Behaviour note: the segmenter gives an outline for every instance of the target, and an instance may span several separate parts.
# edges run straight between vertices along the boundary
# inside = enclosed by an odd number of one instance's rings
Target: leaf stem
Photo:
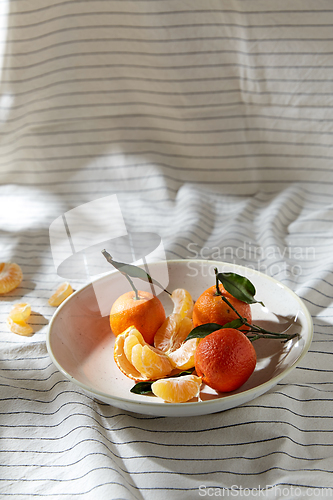
[[[238,317],[241,321],[243,325],[248,327],[250,329],[243,332],[248,337],[251,342],[260,338],[282,339],[282,337],[286,341],[298,336],[298,334],[288,334],[273,332],[271,332],[257,325],[252,324],[248,322],[246,318],[242,317],[240,313],[237,310],[231,303],[222,293],[219,288],[218,271],[216,267],[214,270],[216,278],[216,290],[215,295],[220,296],[223,301],[236,313]],[[250,337],[251,334],[256,334],[252,337]]]
[[[137,288],[135,286],[132,280],[127,273],[124,272],[116,268],[118,267],[114,266],[112,257],[105,249],[101,251],[103,255],[109,263],[115,267],[115,269],[119,270],[120,273],[127,279],[131,286],[135,294],[134,300],[140,300],[140,299]]]
[[[216,291],[214,295],[219,296],[223,295],[222,294],[219,288],[218,270],[216,267],[215,267],[214,269],[216,281]]]

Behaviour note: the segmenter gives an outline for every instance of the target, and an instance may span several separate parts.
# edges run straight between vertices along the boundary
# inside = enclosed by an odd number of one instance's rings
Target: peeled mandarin
[[[115,343],[114,350],[114,359],[118,367],[123,374],[132,379],[138,381],[146,381],[150,379],[141,373],[135,368],[130,360],[132,349],[130,351],[127,345],[127,356],[125,353],[125,340],[130,337],[133,337],[137,339],[140,344],[141,340],[144,343],[143,337],[138,330],[133,327],[129,327],[126,331],[121,334],[117,336]]]
[[[15,289],[21,282],[23,278],[23,274],[20,266],[15,263],[6,263],[2,262],[0,265],[0,294],[4,294],[9,292]]]
[[[56,307],[60,305],[63,301],[73,293],[73,290],[71,286],[68,282],[65,282],[57,288],[56,292],[49,298],[48,303],[50,305],[54,307]]]
[[[201,378],[194,375],[186,375],[179,377],[172,377],[155,381],[151,387],[153,393],[165,401],[172,403],[180,403],[188,401],[198,395],[202,382]]]

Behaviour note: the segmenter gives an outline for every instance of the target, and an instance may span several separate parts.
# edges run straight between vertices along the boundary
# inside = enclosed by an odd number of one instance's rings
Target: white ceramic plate
[[[226,394],[217,393],[207,386],[203,386],[198,398],[186,403],[166,403],[154,396],[138,395],[129,392],[135,383],[120,372],[113,359],[114,336],[110,329],[108,316],[102,317],[92,284],[87,285],[73,294],[59,307],[51,320],[47,337],[47,349],[54,364],[69,380],[97,399],[114,406],[135,413],[163,416],[188,416],[208,414],[233,408],[256,398],[269,390],[296,367],[309,349],[313,333],[312,319],[306,307],[299,297],[284,285],[265,275],[244,267],[219,262],[192,260],[168,261],[169,279],[168,291],[177,288],[186,288],[196,300],[202,292],[215,283],[214,268],[218,267],[221,272],[234,272],[249,278],[256,288],[256,299],[264,302],[265,308],[258,304],[251,305],[253,319],[253,323],[263,326],[272,331],[283,331],[289,324],[290,332],[298,332],[300,336],[284,344],[276,340],[261,339],[254,342],[257,355],[256,369],[246,383],[239,390]],[[98,280],[99,291],[104,290],[110,307],[117,297],[129,289],[129,284],[119,272],[113,272]],[[166,293],[162,292],[159,296],[166,310],[167,316],[172,310],[173,304]],[[150,264],[151,275],[153,266],[165,266],[165,262]]]

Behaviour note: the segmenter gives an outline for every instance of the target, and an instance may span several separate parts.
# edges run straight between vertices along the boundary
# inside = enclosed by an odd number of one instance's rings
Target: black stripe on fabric
[[[64,46],[79,44],[81,47],[84,43],[88,44],[125,43],[138,44],[143,43],[152,46],[158,44],[180,44],[194,42],[240,41],[248,44],[269,43],[273,43],[280,42],[280,44],[294,42],[319,42],[332,43],[333,37],[311,39],[307,38],[267,38],[259,40],[232,36],[209,36],[205,37],[201,36],[196,38],[187,37],[179,38],[155,39],[110,37],[81,38],[78,40],[71,40],[45,45],[37,49],[20,52],[16,51],[14,56],[19,57],[31,56],[38,54]],[[270,82],[276,81],[277,82],[285,81],[290,82],[319,82],[324,81],[331,82],[331,79],[300,79],[278,78],[258,79],[240,75],[238,76],[231,76],[221,77],[221,81],[231,79],[239,81]],[[275,55],[289,55],[289,52],[270,52],[256,53],[249,51],[233,51],[236,53],[251,55],[268,55],[273,53]],[[129,77],[130,80],[157,81],[169,82],[172,81],[192,81],[187,79],[175,80],[171,79],[153,79],[141,77]],[[319,55],[328,53],[323,51],[311,52],[301,52],[290,53],[293,55]],[[123,79],[128,77],[110,77],[108,78],[102,78],[101,81]],[[226,53],[231,52],[221,49],[209,53]],[[194,81],[205,81],[207,78],[194,78]],[[148,52],[143,54],[154,56],[159,53]],[[177,52],[173,55],[185,55],[185,52]],[[114,55],[118,52],[110,50],[107,53]],[[21,40],[12,40],[11,43],[21,43]],[[49,86],[61,84],[63,82],[55,82]],[[204,52],[193,52],[194,55],[205,53]],[[216,80],[217,78],[206,77],[210,80]],[[135,54],[135,52],[125,52],[129,54]],[[4,53],[8,58],[11,54]],[[161,53],[164,55],[170,55],[167,53]],[[96,79],[88,79],[90,82]]]
[[[54,424],[28,424],[30,423],[15,425],[1,425],[1,427],[9,428],[32,428],[41,427],[51,429],[61,426],[64,422],[72,418],[83,417],[87,419],[92,420],[105,431],[120,432],[135,429],[141,432],[156,434],[160,433],[158,429],[151,429],[140,427],[136,425],[125,425],[121,427],[114,424],[110,427],[98,420],[98,416],[106,420],[108,417],[95,409],[92,416],[86,412],[72,411],[70,415],[63,417],[61,421]],[[245,426],[276,424],[280,424],[284,426],[289,426],[303,433],[324,433],[331,432],[331,429],[303,429],[286,420],[270,420],[264,419],[262,420],[246,420],[246,422],[235,422],[231,424],[222,424],[219,426],[202,429],[190,430],[183,429],[175,431],[178,434],[187,434],[193,432],[199,434],[204,432],[219,431]],[[88,425],[78,425],[62,436],[51,437],[31,436],[22,438],[15,436],[11,437],[7,436],[6,439],[51,440],[58,440],[64,438],[74,431],[82,428],[86,428],[100,432],[96,427],[92,428],[90,424]],[[278,394],[297,401],[301,403],[312,401],[333,401],[330,399],[300,399],[294,398],[289,395],[279,391],[275,391],[274,395]],[[113,439],[108,442],[118,445],[125,445],[132,444],[137,441],[126,440],[128,441]],[[84,403],[75,402],[86,408],[92,410],[90,406]],[[174,431],[164,430],[159,434],[163,435],[172,433]],[[144,438],[143,442],[153,444],[157,444]],[[49,416],[49,413],[38,412],[38,414]],[[68,403],[61,404],[61,409],[68,405]],[[305,418],[313,418],[313,416],[305,416]],[[24,411],[27,413],[36,413],[34,412]],[[60,412],[60,408],[55,412],[56,413]],[[327,416],[322,416],[323,421]],[[164,446],[170,446],[166,442]],[[171,446],[178,446],[177,443]],[[62,391],[62,393],[67,393],[67,391]],[[188,446],[186,443],[184,446]],[[96,414],[97,418],[94,416]]]
[[[112,115],[112,117],[103,115],[97,115],[88,117],[91,120],[110,120],[111,117],[113,120],[122,119],[129,119],[133,120],[137,118],[144,119],[149,118],[157,118],[160,120],[185,123],[189,122],[193,123],[219,120],[244,119],[243,115],[228,115],[220,116],[214,115],[206,116],[200,115],[200,117],[192,116],[191,118],[174,116],[174,117],[163,115],[159,115],[151,113],[146,113],[124,114],[126,113],[119,115]],[[250,119],[266,119],[276,121],[282,120],[294,122],[307,122],[311,123],[316,122],[325,123],[329,123],[333,122],[333,119],[322,117],[318,118],[312,117],[300,117],[296,118],[284,116],[282,117],[271,115],[262,115],[252,113],[246,116]],[[7,133],[7,135],[12,134],[27,128],[45,126],[51,124],[53,125],[59,123],[63,124],[64,120],[59,118],[55,118],[51,120],[32,121]],[[66,123],[77,122],[77,118],[66,118]],[[313,195],[313,193],[309,191],[309,195]],[[0,135],[6,135],[2,132]]]
[[[11,141],[2,145],[6,146],[17,143],[17,139],[22,139],[28,137],[43,137],[47,136],[54,137],[61,136],[89,134],[89,135],[100,134],[106,132],[121,132],[125,131],[142,132],[150,132],[155,131],[166,133],[188,136],[194,135],[223,134],[262,132],[272,132],[278,135],[279,133],[284,134],[307,135],[332,136],[333,132],[329,130],[320,130],[322,131],[300,129],[296,130],[291,128],[285,129],[268,127],[248,127],[240,126],[236,128],[203,129],[187,130],[180,128],[177,129],[173,128],[154,126],[156,127],[142,126],[126,126],[120,125],[113,127],[101,127],[86,129],[84,128],[75,130],[71,129],[53,130],[54,131],[37,130],[34,132],[27,132],[22,134]],[[7,132],[7,134],[2,132],[1,136],[11,135],[17,132]],[[68,143],[65,145],[71,145],[74,143]],[[146,140],[143,137],[142,141]]]
[[[73,26],[56,31],[58,32],[84,30],[90,30],[95,28],[113,30],[117,29],[122,30],[134,30],[143,31],[180,29],[195,28],[203,28],[210,29],[213,27],[218,28],[225,27],[229,28],[233,27],[238,28],[243,28],[248,30],[259,29],[266,29],[283,28],[287,29],[322,28],[331,28],[333,23],[324,22],[312,23],[300,23],[296,24],[292,22],[288,23],[284,22],[282,23],[276,22],[276,24],[246,24],[231,22],[191,22],[190,19],[188,23],[164,24],[166,23],[154,25],[140,23],[136,25],[126,24],[116,24],[112,23],[104,24],[94,24],[82,26]],[[79,12],[57,16],[37,22],[23,25],[10,25],[5,28],[9,31],[22,30],[44,26],[48,24],[66,19],[74,18],[77,21],[79,17],[83,18],[88,17],[92,18],[93,16],[100,17],[104,20],[106,16],[114,17],[118,12],[113,11],[109,13],[101,11],[102,12],[86,12],[88,13]],[[132,17],[147,16],[147,12],[131,14]],[[153,12],[152,15],[161,15],[161,12]],[[183,11],[188,16],[192,11]],[[29,38],[20,41],[29,41],[33,39]],[[53,34],[56,32],[50,30],[48,34]]]
[[[69,448],[59,450],[31,449],[27,450],[5,449],[4,448],[0,450],[0,454],[14,454],[18,453],[25,454],[34,453],[42,455],[58,455],[66,453],[76,448],[85,443],[95,443],[107,449],[114,457],[119,458],[123,461],[143,459],[155,459],[175,461],[182,459],[178,458],[160,455],[141,454],[124,457],[113,452],[105,442],[94,438],[86,438],[79,441],[77,441]],[[281,440],[287,440],[296,445],[301,446],[304,448],[310,448],[314,446],[331,447],[333,444],[329,443],[322,444],[318,443],[303,444],[298,442],[287,435],[280,435],[282,436],[258,440],[242,442],[237,442],[237,446],[247,446],[262,443],[267,443]],[[181,448],[195,447],[199,446],[196,444],[189,445],[187,444],[166,444],[158,442],[151,442],[144,440],[137,440],[133,443],[139,443],[154,444],[158,446],[164,446]],[[235,447],[235,442],[221,444],[210,443],[209,447],[218,448]],[[212,458],[201,458],[200,461],[205,461],[210,462]],[[103,434],[103,438],[106,439],[111,445],[112,444]],[[235,474],[242,474],[240,471]],[[252,473],[256,475],[257,471]],[[186,460],[192,460],[186,458]]]
[[[247,476],[255,476],[264,474],[273,470],[285,471],[289,471],[291,470],[280,466],[273,466],[260,471],[250,472],[243,472],[245,471],[238,472],[227,469],[223,470],[214,470],[207,472],[189,472],[164,470],[142,471],[129,471],[120,467],[116,468],[109,466],[93,467],[81,476],[77,476],[68,479],[64,478],[34,478],[30,479],[26,478],[11,478],[10,481],[21,481],[24,483],[32,483],[41,481],[58,482],[65,483],[85,478],[92,473],[101,470],[111,470],[121,475],[121,473],[126,473],[130,479],[132,475],[152,475],[161,476],[165,475],[194,476],[206,476],[210,474],[226,474]],[[293,470],[293,472],[320,472],[329,473],[329,470],[313,468],[298,468]],[[140,490],[148,488],[140,487]],[[5,482],[6,478],[1,480]]]
[[[258,460],[276,455],[280,455],[288,457],[295,460],[309,461],[313,461],[313,457],[296,456],[282,450],[278,450],[263,455],[259,455],[254,457],[238,456],[219,457],[203,458],[200,457],[196,458],[186,458],[186,462],[196,461],[201,462],[205,462],[209,461],[213,462],[217,462],[229,460],[240,460],[253,461]],[[8,468],[15,467],[23,467],[30,466],[34,467],[53,468],[55,469],[60,468],[71,467],[80,463],[89,457],[100,456],[104,457],[109,458],[108,454],[98,451],[92,452],[86,454],[75,462],[68,463],[62,464],[51,464],[43,463],[31,464],[33,463],[25,464],[20,463],[18,464],[0,464],[0,467]],[[173,461],[184,461],[184,458],[173,457]],[[317,458],[317,460],[323,460],[327,457],[322,456]],[[159,457],[150,456],[146,458],[159,458]]]
[[[46,59],[28,64],[24,64],[17,66],[8,66],[7,71],[26,70],[57,61],[78,57],[94,57],[111,55],[116,56],[149,57],[155,58],[172,57],[182,57],[186,59],[190,56],[195,56],[195,57],[212,55],[235,54],[242,56],[251,57],[266,56],[271,59],[272,55],[277,56],[288,56],[288,63],[291,56],[316,56],[321,55],[325,57],[333,54],[333,51],[315,51],[311,52],[307,51],[293,52],[294,51],[274,52],[254,52],[231,49],[217,49],[213,50],[188,51],[166,52],[146,52],[122,50],[111,50],[84,52],[83,51],[70,54],[66,53],[58,56],[49,57]],[[289,64],[279,65],[268,64],[267,68],[323,68],[332,68],[332,65],[300,65],[294,66]],[[241,66],[263,68],[263,64],[254,66],[238,62],[232,63],[215,63],[208,64],[202,67],[208,67]],[[141,67],[159,69],[165,69],[165,66],[138,65],[129,63],[125,64],[119,64],[115,63],[114,66],[127,67]],[[186,64],[178,67],[177,63],[171,67],[169,65],[166,69],[179,68],[201,67],[200,64],[194,66]],[[241,92],[257,94],[257,93],[268,94],[275,93],[274,91],[260,92],[243,89]],[[287,95],[300,95],[296,92],[295,94],[286,92],[277,92],[278,94]],[[101,64],[94,67],[103,67]],[[308,95],[316,95],[315,92]],[[320,93],[319,91],[319,95],[327,95]],[[89,64],[85,67],[89,68]],[[105,65],[110,67],[110,64]]]
[[[268,10],[252,10],[222,9],[216,9],[191,9],[159,11],[148,12],[150,11],[141,12],[137,11],[133,12],[113,10],[109,12],[104,11],[96,14],[110,14],[138,16],[160,15],[195,14],[217,14],[215,13],[227,14],[231,13],[241,15],[255,15],[288,14],[302,14],[332,13],[333,9],[280,9],[276,10],[272,9]],[[25,11],[11,12],[5,15],[13,17],[17,15],[21,16],[26,14],[30,15],[60,7],[66,5],[71,5],[71,2],[67,1],[63,1],[48,6],[40,7],[36,9],[30,9]],[[107,2],[108,6],[112,3],[118,3],[113,0],[111,3],[109,0],[77,0],[75,4],[82,4],[87,3],[91,4],[94,2],[98,3]],[[124,2],[124,0],[120,0],[122,5],[129,3],[132,5],[132,2]],[[94,14],[97,12],[88,12],[86,13],[82,13],[83,15]],[[147,0],[156,3],[156,0]],[[168,4],[164,0],[162,4]],[[146,0],[140,0],[145,3],[146,3]],[[136,3],[140,3],[137,0]]]
[[[294,146],[318,148],[331,148],[333,144],[320,142],[313,143],[305,139],[301,142],[293,141],[283,141],[269,139],[265,140],[250,140],[222,142],[222,141],[212,142],[194,143],[166,140],[158,140],[149,138],[135,139],[126,139],[122,138],[118,140],[90,141],[74,143],[42,145],[38,147],[40,151],[57,148],[68,148],[109,145],[110,146],[114,144],[120,147],[121,144],[135,145],[140,144],[145,147],[148,144],[166,146],[181,146],[187,148],[224,148],[238,146],[264,145],[279,146]],[[7,157],[23,150],[36,150],[36,145],[22,145],[9,152],[3,153],[0,157]],[[281,170],[291,171],[298,170],[313,172],[313,167],[297,167],[281,167]],[[208,169],[211,171],[222,171],[227,170],[231,171],[238,170],[230,167],[225,169],[223,167],[219,170],[218,168]],[[332,172],[329,168],[320,168],[319,166],[318,171]],[[269,170],[278,170],[278,167],[269,167]],[[258,167],[258,170],[265,170],[266,167]],[[239,170],[248,171],[248,168],[244,167]],[[195,169],[187,168],[181,170],[191,170],[198,171]],[[99,157],[98,152],[95,157]],[[58,159],[57,155],[54,159]],[[201,168],[199,171],[205,170]],[[49,174],[49,171],[44,172]],[[121,155],[124,153],[117,153]],[[130,152],[126,154],[132,154]],[[102,156],[108,156],[107,154]],[[328,159],[329,157],[324,157]],[[19,161],[15,159],[14,161]],[[23,161],[23,159],[18,160]]]

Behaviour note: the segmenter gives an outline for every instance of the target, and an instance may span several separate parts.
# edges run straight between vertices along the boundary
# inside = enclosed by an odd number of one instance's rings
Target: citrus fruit
[[[132,364],[141,374],[145,376],[150,380],[154,380],[160,378],[162,378],[171,373],[173,368],[168,358],[164,354],[156,352],[151,346],[147,344],[143,346],[139,343],[132,348],[131,360]]]
[[[162,352],[146,343],[142,335],[135,327],[131,326],[122,333],[117,336],[114,349],[114,359],[119,369],[128,377],[138,381],[154,380],[168,375],[173,369],[172,365],[166,356]]]
[[[151,387],[153,393],[162,399],[167,402],[179,403],[188,401],[198,395],[202,382],[201,378],[194,375],[186,375],[181,377],[172,377],[165,379],[158,380],[153,383]]]
[[[194,327],[208,323],[216,323],[222,326],[229,322],[238,318],[237,314],[235,313],[227,303],[222,300],[221,296],[216,295],[216,286],[214,285],[205,291],[204,291],[197,300],[194,305],[193,314],[193,323]],[[246,318],[249,323],[251,323],[252,318],[250,305],[237,299],[225,290],[222,284],[219,285],[219,290],[239,313],[242,317]],[[248,328],[244,326],[244,330]]]
[[[24,336],[30,336],[33,332],[33,328],[29,325],[23,320],[19,320],[15,321],[9,316],[7,318],[7,325],[10,331],[16,334]]]
[[[73,290],[71,286],[67,281],[59,286],[54,294],[49,298],[48,303],[50,305],[54,307],[56,307],[60,305],[65,299],[73,293]]]
[[[4,294],[9,292],[15,289],[21,282],[23,278],[23,274],[21,269],[19,265],[15,263],[10,263],[0,262],[0,294]]]
[[[191,294],[187,290],[180,288],[173,290],[171,295],[171,299],[174,304],[173,313],[179,314],[183,318],[185,317],[192,318],[192,315],[194,303]]]
[[[162,304],[157,297],[148,292],[142,291],[138,291],[139,299],[135,299],[135,291],[129,291],[118,298],[112,306],[110,314],[110,325],[113,332],[116,336],[120,334],[130,326],[135,326],[141,333],[148,344],[152,344],[156,332],[166,319],[165,312]]]
[[[220,392],[230,392],[235,390],[245,383],[255,369],[256,361],[256,353],[251,342],[243,333],[238,330],[230,328],[217,330],[200,340],[194,356],[196,372],[208,386]]]
[[[191,319],[187,317],[182,318],[179,313],[171,313],[157,331],[154,337],[154,346],[164,352],[170,352],[174,350],[179,348],[193,328],[193,324]]]
[[[125,354],[125,343],[126,339],[130,337],[135,337],[142,345],[146,344],[141,334],[138,330],[133,327],[129,327],[126,331],[121,334],[117,336],[115,343],[114,350],[114,359],[118,367],[123,374],[132,379],[138,381],[147,381],[149,377],[142,375],[139,371],[135,369],[130,360],[131,356],[131,351],[128,347]]]
[[[30,304],[26,303],[18,303],[14,305],[9,314],[9,316],[14,322],[19,321],[24,321],[28,319],[30,317],[31,313],[31,308]]]
[[[184,343],[179,347],[175,350],[166,354],[173,367],[182,370],[187,370],[194,367],[195,363],[194,360],[194,356],[199,340],[198,338],[193,338]]]

